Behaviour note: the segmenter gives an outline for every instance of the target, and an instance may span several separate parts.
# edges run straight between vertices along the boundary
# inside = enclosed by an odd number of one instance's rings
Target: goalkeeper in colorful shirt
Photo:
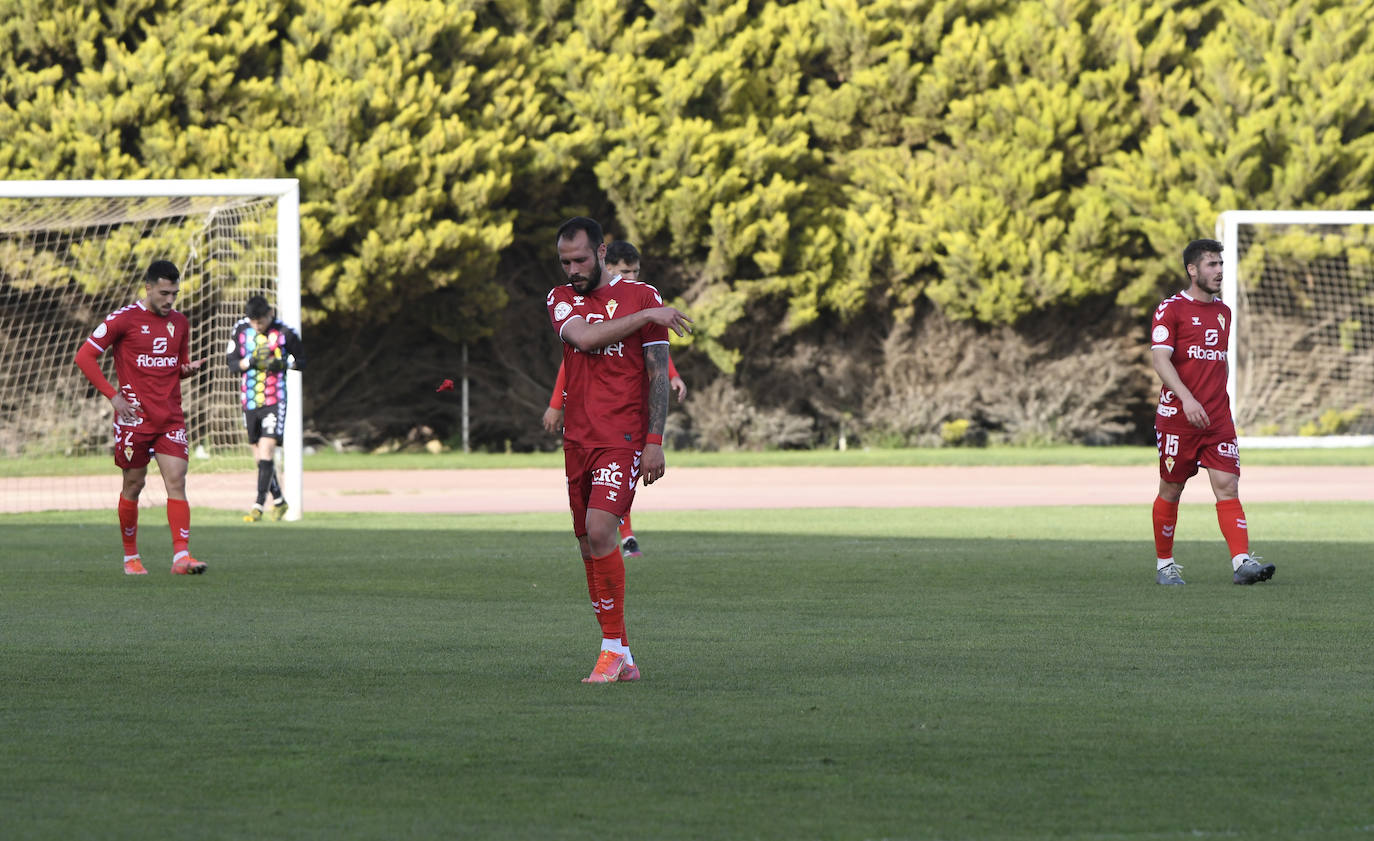
[[[273,500],[271,518],[281,520],[288,509],[274,467],[274,450],[282,442],[287,408],[286,370],[303,370],[305,359],[302,342],[296,332],[276,318],[275,312],[263,296],[253,296],[247,303],[245,316],[235,324],[225,353],[231,371],[241,374],[242,405],[249,442],[256,458],[258,472],[255,504],[243,518],[247,523],[261,520],[269,491]]]

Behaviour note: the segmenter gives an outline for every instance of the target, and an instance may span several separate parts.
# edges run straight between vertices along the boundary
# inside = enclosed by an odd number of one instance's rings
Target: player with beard
[[[628,281],[641,281],[641,259],[638,250],[630,243],[623,240],[616,240],[607,245],[604,260],[606,270],[612,278],[618,277]],[[559,369],[548,407],[542,416],[542,426],[551,434],[557,435],[562,432],[566,384],[566,368],[560,363]],[[619,525],[622,555],[626,558],[640,558],[643,553],[633,530],[630,512],[626,512]],[[679,403],[685,399],[687,392],[686,384],[669,356],[668,362],[669,384]]]
[[[1251,584],[1271,579],[1276,567],[1250,554],[1246,518],[1238,496],[1239,454],[1227,390],[1227,352],[1232,321],[1230,308],[1218,298],[1222,281],[1222,243],[1205,238],[1189,243],[1182,254],[1189,288],[1163,301],[1155,311],[1150,335],[1153,365],[1163,384],[1155,417],[1160,479],[1158,495],[1152,510],[1157,559],[1157,583],[1170,587],[1185,584],[1173,555],[1174,532],[1178,517],[1178,506],[1186,481],[1205,467],[1215,496],[1218,521],[1232,559],[1234,584]]]
[[[582,556],[589,594],[602,632],[601,651],[586,684],[639,680],[640,672],[629,649],[624,620],[625,568],[618,538],[618,522],[630,510],[640,474],[648,485],[663,477],[667,467],[661,443],[668,409],[668,329],[685,336],[692,320],[675,308],[663,306],[660,294],[650,285],[611,276],[604,265],[605,246],[601,226],[592,219],[577,216],[560,226],[556,239],[559,261],[569,283],[554,288],[545,300],[550,319],[564,344],[564,364],[567,380],[564,425],[565,470],[574,530]]]
[[[172,537],[174,574],[204,574],[207,565],[189,554],[190,512],[185,490],[189,453],[180,382],[203,368],[205,360],[189,361],[189,324],[187,318],[173,307],[180,288],[180,271],[169,260],[152,261],[145,275],[145,297],[105,317],[78,351],[74,361],[93,386],[111,402],[114,412],[114,458],[124,477],[117,508],[124,544],[124,574],[146,575],[137,546],[138,499],[144,486],[150,459],[156,459],[166,493],[166,514]],[[117,391],[104,377],[97,358],[111,349],[120,386]]]

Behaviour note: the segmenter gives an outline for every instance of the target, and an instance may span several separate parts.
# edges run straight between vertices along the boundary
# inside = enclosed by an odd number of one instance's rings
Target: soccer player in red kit
[[[131,575],[146,574],[137,547],[138,498],[145,484],[149,458],[156,458],[167,495],[167,517],[173,541],[173,574],[201,574],[207,566],[189,554],[190,513],[185,491],[189,452],[181,398],[180,380],[200,370],[207,360],[189,361],[189,323],[185,316],[173,308],[180,286],[180,272],[172,262],[161,260],[152,262],[145,275],[145,298],[108,315],[77,352],[75,362],[94,387],[112,403],[114,411],[114,460],[123,472],[123,484],[117,507],[124,545],[124,572]],[[107,350],[113,350],[119,390],[106,381],[97,358]]]
[[[641,677],[627,643],[624,618],[625,569],[618,539],[618,521],[630,510],[639,476],[651,485],[667,471],[661,442],[668,408],[668,328],[684,336],[691,321],[677,309],[665,306],[652,286],[611,276],[603,262],[606,247],[600,225],[592,219],[577,216],[560,226],[556,241],[560,263],[569,283],[552,289],[546,301],[549,316],[563,343],[567,383],[564,425],[565,470],[574,529],[583,559],[589,593],[602,633],[601,651],[586,684],[632,681]]]
[[[618,276],[625,281],[639,281],[641,265],[640,254],[632,244],[623,240],[617,240],[607,245],[604,259],[605,267],[612,278]],[[563,423],[566,382],[566,368],[561,362],[548,406],[543,415],[542,424],[550,434],[559,434]],[[638,558],[643,554],[633,531],[630,512],[627,511],[619,525],[622,554],[624,558]],[[668,364],[669,384],[678,401],[682,402],[686,398],[687,387],[669,355]]]
[[[1276,567],[1250,554],[1246,518],[1238,496],[1239,452],[1227,394],[1227,357],[1232,319],[1230,308],[1218,298],[1222,281],[1222,243],[1206,238],[1189,243],[1182,255],[1190,285],[1188,289],[1164,300],[1154,311],[1150,338],[1153,364],[1163,383],[1155,418],[1160,478],[1159,491],[1152,510],[1157,559],[1157,584],[1183,586],[1180,568],[1172,554],[1179,503],[1186,481],[1205,467],[1215,496],[1218,521],[1232,559],[1234,584],[1251,584],[1271,579]]]

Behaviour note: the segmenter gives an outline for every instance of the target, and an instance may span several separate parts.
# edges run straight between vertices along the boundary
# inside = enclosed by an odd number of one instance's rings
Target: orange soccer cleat
[[[124,574],[129,575],[146,575],[147,571],[142,564],[140,556],[135,556],[124,561]]]
[[[207,568],[207,564],[198,561],[189,555],[189,553],[184,553],[174,560],[171,569],[171,574],[186,575],[192,575],[201,574],[205,572]]]
[[[625,655],[609,650],[602,650],[595,666],[590,675],[582,680],[583,683],[593,683],[598,684],[618,682],[625,660]]]

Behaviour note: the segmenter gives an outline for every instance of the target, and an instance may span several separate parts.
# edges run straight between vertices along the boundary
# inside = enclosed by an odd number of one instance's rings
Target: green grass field
[[[1177,551],[1188,586],[1156,587],[1146,507],[635,513],[646,556],[629,562],[629,630],[645,679],[634,685],[582,686],[599,638],[565,515],[455,517],[314,515],[305,523],[246,527],[227,514],[198,514],[192,545],[211,570],[200,578],[170,577],[166,525],[145,512],[143,542],[152,575],[128,579],[120,573],[112,514],[0,516],[0,839],[983,839],[1368,838],[1374,831],[1374,730],[1370,714],[1374,675],[1374,504],[1247,505],[1255,547],[1279,567],[1272,583],[1234,587],[1211,505],[1183,506]]]

